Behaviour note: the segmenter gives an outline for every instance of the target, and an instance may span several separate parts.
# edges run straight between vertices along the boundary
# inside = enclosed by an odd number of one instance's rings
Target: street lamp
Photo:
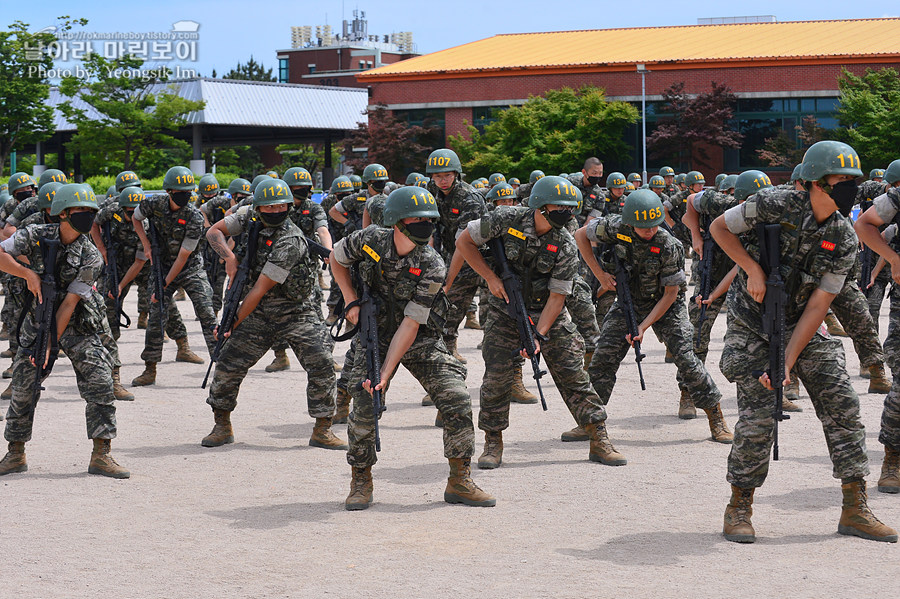
[[[643,62],[635,65],[638,73],[639,72],[641,76],[642,89],[641,100],[642,128],[642,163],[643,167],[642,178],[643,183],[647,181],[647,159],[646,136],[646,97],[645,76],[648,71]]]

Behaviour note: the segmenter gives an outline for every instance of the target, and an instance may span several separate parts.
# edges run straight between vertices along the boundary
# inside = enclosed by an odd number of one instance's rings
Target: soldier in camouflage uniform
[[[541,178],[545,176],[544,172],[540,170],[533,170],[529,177],[529,182],[521,186],[516,190],[518,199],[522,205],[527,205],[527,200],[534,184]]]
[[[710,229],[718,245],[741,267],[727,297],[729,320],[720,367],[727,380],[737,383],[739,418],[729,459],[727,479],[732,484],[732,496],[725,512],[723,534],[729,541],[746,543],[756,541],[751,521],[753,494],[766,478],[773,439],[775,397],[769,375],[755,376],[754,372],[766,372],[769,366],[769,341],[763,331],[762,302],[766,293],[766,275],[759,263],[758,225],[780,224],[780,272],[788,301],[785,306],[785,373],[795,371],[807,389],[823,427],[835,477],[842,481],[843,506],[837,532],[873,540],[897,542],[897,533],[877,520],[868,507],[865,478],[869,470],[858,398],[850,382],[840,341],[817,332],[832,300],[848,282],[856,257],[857,239],[845,215],[849,215],[856,192],[855,177],[861,175],[857,153],[845,143],[824,141],[811,145],[804,157],[800,177],[805,181],[806,191],[776,190],[756,195],[714,220]],[[790,381],[774,381],[781,386]]]
[[[873,270],[873,281],[862,283],[867,284],[866,294],[869,306],[869,310],[874,320],[876,331],[878,331],[880,310],[886,291],[889,287],[892,278],[890,266],[882,259],[878,259],[878,263]],[[881,169],[873,169],[870,173],[870,179],[860,185],[856,200],[860,205],[861,214],[870,207],[875,198],[885,193],[895,183],[900,180],[900,167],[889,173],[892,178],[896,176],[898,180],[891,182],[884,182],[885,171]],[[892,225],[891,233],[888,233],[888,227],[882,227],[885,238],[888,243],[892,241],[897,229],[896,225]],[[868,379],[871,373],[860,371],[860,375]],[[889,234],[891,239],[886,239]]]
[[[165,286],[166,305],[173,301],[174,291],[180,287],[184,289],[192,303],[209,351],[215,346],[215,338],[212,332],[217,322],[212,306],[212,291],[197,247],[203,232],[203,218],[197,208],[189,204],[191,194],[195,186],[193,174],[185,167],[176,166],[169,169],[164,178],[165,195],[146,197],[134,212],[132,222],[141,242],[144,255],[151,256],[151,245],[144,221],[150,219],[157,232]],[[163,332],[160,328],[160,303],[153,300],[141,358],[145,363],[145,371],[131,382],[136,386],[155,384],[156,379],[156,366],[162,357]],[[176,339],[182,362],[203,363],[203,359],[190,352],[187,336]],[[148,285],[153,293],[154,277],[149,276]],[[162,327],[166,327],[167,311],[163,315]]]
[[[673,168],[668,166],[665,166],[660,169],[658,174],[663,178],[665,185],[663,189],[663,193],[670,197],[675,194],[678,190],[675,184],[675,172]]]
[[[375,417],[371,389],[380,389],[386,395],[389,383],[398,365],[402,364],[427,390],[443,417],[444,453],[450,464],[450,475],[444,494],[445,502],[478,506],[494,506],[496,500],[476,486],[471,477],[470,460],[474,450],[474,433],[470,400],[466,387],[466,369],[447,349],[443,342],[440,320],[447,307],[441,291],[445,276],[445,267],[438,253],[428,243],[433,233],[433,222],[440,216],[432,193],[415,187],[404,187],[391,193],[386,202],[384,223],[392,228],[370,227],[353,233],[336,244],[332,256],[332,267],[348,307],[358,298],[349,270],[353,266],[380,306],[376,313],[379,346],[375,349],[382,361],[381,381],[369,380],[365,351],[357,352],[352,368],[353,409],[350,415],[348,428],[350,449],[346,457],[352,469],[351,491],[345,502],[346,510],[367,509],[372,501],[373,487],[371,469],[377,458],[375,450]],[[353,306],[346,314],[350,322],[357,322],[360,308]]]
[[[97,208],[96,197],[87,185],[67,184],[59,189],[53,200],[51,214],[60,217],[60,224],[28,226],[0,245],[0,269],[25,280],[35,298],[22,325],[23,340],[29,340],[18,350],[14,364],[13,396],[8,410],[5,437],[9,442],[8,453],[0,462],[0,474],[27,471],[24,445],[31,439],[35,404],[33,396],[37,368],[31,363],[30,349],[37,335],[36,303],[41,301],[41,275],[45,272],[44,251],[50,240],[58,240],[60,247],[54,268],[58,295],[55,310],[55,326],[64,332],[58,338],[59,347],[69,358],[75,373],[79,391],[86,402],[87,435],[94,441],[88,473],[127,479],[131,474],[116,463],[110,454],[110,440],[116,436],[115,404],[112,375],[113,359],[102,342],[99,333],[103,319],[102,300],[93,285],[102,271],[102,259],[87,237]],[[15,260],[19,256],[27,258],[30,268]]]
[[[361,179],[366,188],[356,193],[351,194],[335,203],[328,211],[329,217],[344,226],[344,235],[366,227],[369,223],[365,222],[364,214],[367,200],[371,197],[382,193],[389,178],[387,170],[381,164],[369,164],[365,168]]]
[[[485,449],[478,461],[479,468],[497,468],[502,462],[502,433],[509,425],[509,390],[514,380],[513,357],[518,350],[527,359],[520,341],[515,320],[507,314],[507,298],[503,283],[479,252],[479,246],[497,238],[503,245],[510,268],[522,282],[522,295],[530,318],[535,324],[537,350],[544,359],[562,398],[576,421],[591,437],[589,459],[609,465],[624,465],[627,461],[611,444],[605,426],[606,414],[583,368],[584,344],[564,309],[566,297],[572,293],[579,263],[574,240],[566,228],[578,203],[578,190],[565,179],[558,177],[544,177],[535,184],[529,197],[529,206],[499,207],[479,219],[472,220],[457,240],[457,247],[467,261],[486,281],[492,294],[485,332],[482,354],[485,362],[485,374],[481,389],[479,428],[485,431]]]
[[[688,196],[703,190],[705,182],[703,175],[698,171],[691,171],[685,175],[685,181],[686,189],[677,193],[669,198],[669,201],[663,203],[666,213],[666,222],[669,226],[677,239],[682,242],[686,253],[690,251],[692,242],[690,232],[682,222],[685,212],[685,202]]]
[[[570,184],[577,188],[581,192],[583,199],[582,214],[576,218],[578,226],[583,226],[587,218],[591,213],[603,200],[605,196],[605,190],[600,186],[603,179],[603,164],[597,157],[591,157],[586,159],[581,172],[570,175],[567,178]]]
[[[353,193],[353,184],[347,176],[339,176],[332,181],[329,194],[322,199],[321,206],[328,216],[332,242],[335,243],[343,237],[345,229],[344,223],[338,222],[330,216],[330,208]],[[340,290],[332,277],[328,298],[326,302],[329,312],[325,322],[329,326],[337,320],[338,316],[335,310],[340,300]],[[348,217],[349,213],[341,216]]]

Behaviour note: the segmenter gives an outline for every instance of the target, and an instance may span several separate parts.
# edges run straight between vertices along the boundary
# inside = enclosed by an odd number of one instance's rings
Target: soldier
[[[627,177],[627,182],[632,184],[636,190],[642,186],[642,178],[640,174],[635,172],[631,172]]]
[[[659,176],[663,177],[665,185],[663,191],[666,195],[671,196],[675,194],[677,190],[675,183],[675,172],[673,168],[668,166],[665,166],[659,169]]]
[[[682,222],[685,211],[685,202],[687,197],[692,194],[698,193],[703,190],[705,183],[703,175],[698,171],[691,171],[685,175],[685,190],[681,191],[670,197],[668,202],[663,203],[666,214],[666,222],[669,226],[677,239],[682,242],[686,253],[690,251],[691,247],[691,239],[690,232]]]
[[[659,197],[662,202],[664,202],[669,199],[668,195],[664,191],[665,187],[665,183],[664,178],[658,175],[653,175],[650,179],[648,183],[648,188],[655,193]]]
[[[734,174],[730,174],[724,177],[717,187],[717,191],[724,194],[729,195],[734,195],[735,186],[738,176]]]
[[[541,178],[545,176],[544,172],[540,170],[533,170],[530,174],[528,183],[519,187],[517,190],[517,196],[522,204],[527,205],[527,199],[534,184]]]
[[[351,182],[353,189],[353,193],[359,193],[363,191],[363,187],[364,181],[360,176],[353,174],[347,176]]]
[[[625,190],[627,186],[627,182],[624,174],[617,172],[613,172],[608,175],[606,182],[606,192],[602,202],[597,202],[585,220],[586,224],[594,218],[611,214],[620,214],[625,200]]]
[[[334,244],[343,237],[345,229],[344,224],[333,219],[330,215],[330,208],[353,193],[353,184],[347,176],[339,176],[332,181],[329,194],[322,200],[321,206],[329,217],[329,230]],[[340,300],[340,291],[332,276],[328,300],[326,302],[329,312],[325,322],[329,326],[337,320],[338,316],[335,309]],[[348,213],[343,215],[345,219],[350,215]]]
[[[517,190],[521,185],[520,181],[517,177],[512,177],[506,182],[515,190]]]
[[[195,185],[193,174],[187,167],[177,166],[167,170],[163,184],[166,194],[145,198],[133,213],[132,222],[141,242],[144,256],[151,257],[151,242],[148,237],[146,220],[153,224],[157,232],[163,279],[166,306],[173,301],[174,289],[184,288],[201,323],[201,327],[209,352],[216,342],[212,332],[217,323],[212,307],[212,290],[203,268],[203,262],[197,249],[203,230],[203,218],[197,208],[189,204]],[[151,310],[145,337],[145,346],[140,358],[145,362],[145,371],[131,382],[133,386],[153,385],[156,380],[156,367],[162,356],[163,332],[160,328],[160,303],[153,293],[154,277],[150,276],[147,281],[151,292]],[[190,351],[187,336],[175,339],[178,349],[175,360],[203,364],[203,359]],[[162,326],[167,328],[168,310],[162,315]]]
[[[8,193],[11,197],[0,208],[0,239],[6,239],[15,231],[7,222],[18,204],[37,194],[38,190],[37,185],[31,176],[23,172],[19,172],[11,176],[8,183]]]
[[[870,171],[869,180],[877,182],[883,181],[885,170],[876,168]]]
[[[110,440],[116,436],[116,427],[112,372],[113,359],[100,339],[98,324],[102,319],[102,301],[93,285],[102,270],[102,259],[87,237],[97,210],[96,197],[87,185],[67,184],[59,189],[53,199],[51,214],[60,218],[60,224],[36,225],[19,231],[0,245],[0,269],[25,280],[34,298],[22,324],[23,338],[32,341],[19,348],[14,364],[13,395],[8,411],[5,437],[9,443],[8,452],[0,463],[0,475],[28,470],[24,446],[31,439],[35,404],[40,395],[34,396],[36,368],[31,359],[30,348],[38,333],[39,323],[35,322],[37,303],[43,301],[41,276],[47,268],[45,250],[51,242],[59,241],[59,254],[54,265],[57,296],[54,324],[60,332],[58,344],[69,358],[74,369],[79,390],[86,403],[87,434],[94,442],[88,472],[116,478],[129,478],[130,472],[117,464],[110,454]],[[27,258],[30,268],[14,259],[19,256]],[[57,355],[50,352],[47,359],[50,366]]]
[[[645,332],[652,327],[673,357],[679,374],[695,405],[705,410],[713,441],[730,444],[732,436],[725,422],[720,405],[721,394],[703,364],[693,352],[693,335],[684,300],[686,282],[683,251],[672,235],[660,227],[665,218],[662,204],[656,194],[649,190],[635,190],[626,200],[622,214],[596,219],[575,234],[582,256],[607,293],[614,293],[618,282],[614,276],[615,264],[612,253],[629,273],[629,285],[639,334],[632,339],[626,327],[625,307],[619,302],[614,303],[603,320],[600,341],[588,368],[588,374],[602,404],[607,405],[616,381],[616,372],[634,341],[642,341]],[[602,267],[591,248],[591,243],[607,244]]]
[[[581,173],[576,173],[567,177],[568,181],[581,192],[583,199],[582,214],[576,218],[579,226],[583,225],[588,216],[602,200],[605,194],[600,185],[603,179],[603,164],[597,157],[590,157],[585,161]]]
[[[757,260],[760,242],[756,225],[781,224],[780,271],[786,285],[785,336],[789,340],[784,351],[786,379],[773,384],[784,385],[790,383],[790,373],[794,368],[810,395],[823,427],[835,477],[842,481],[843,504],[838,533],[874,540],[897,542],[897,533],[877,520],[868,507],[865,478],[869,471],[858,399],[847,375],[841,341],[816,333],[831,302],[847,282],[856,257],[857,239],[848,220],[841,215],[850,213],[856,193],[855,177],[861,176],[857,154],[849,145],[834,141],[822,141],[812,145],[804,156],[800,176],[807,188],[803,191],[779,190],[757,195],[725,212],[713,222],[710,229],[718,245],[741,267],[727,297],[729,320],[720,366],[724,375],[738,386],[739,419],[728,463],[727,479],[732,485],[732,495],[724,515],[723,534],[729,541],[747,543],[756,541],[751,519],[754,490],[762,485],[767,475],[775,416],[772,382],[767,374],[757,377],[753,371],[766,372],[769,362],[769,340],[764,336],[761,304],[767,291],[766,276]]]
[[[351,491],[345,502],[346,510],[367,509],[372,501],[373,486],[371,469],[377,459],[375,448],[375,415],[370,393],[373,388],[385,392],[398,364],[403,364],[433,398],[444,420],[444,454],[450,465],[450,475],[444,494],[445,502],[487,507],[496,505],[495,499],[476,486],[471,477],[470,460],[475,448],[470,399],[465,384],[466,369],[449,352],[443,342],[441,329],[432,317],[432,310],[444,311],[446,305],[440,295],[446,269],[438,253],[428,244],[439,212],[433,194],[415,187],[405,187],[392,192],[386,202],[384,223],[391,228],[370,227],[353,233],[336,244],[332,256],[332,267],[348,307],[358,298],[348,270],[353,266],[382,306],[376,313],[379,347],[373,348],[382,360],[381,381],[369,380],[365,352],[357,352],[352,368],[352,382],[361,384],[352,384],[353,405],[348,428],[350,448],[346,458],[352,469]],[[359,316],[359,307],[348,309],[347,319],[354,324]]]
[[[344,235],[368,226],[364,213],[367,200],[371,197],[382,193],[389,178],[388,172],[382,165],[373,163],[366,166],[362,176],[362,181],[366,186],[365,190],[352,194],[337,202],[329,210],[329,216],[337,222],[344,225]]]
[[[509,390],[516,377],[513,365],[515,352],[521,347],[515,321],[507,313],[506,304],[509,300],[501,280],[484,259],[477,248],[492,239],[501,239],[510,267],[523,283],[523,297],[530,317],[543,341],[535,340],[536,349],[544,359],[562,397],[577,423],[590,437],[589,459],[609,465],[623,465],[628,461],[611,444],[605,426],[606,414],[584,370],[584,344],[564,308],[566,298],[572,291],[579,265],[575,244],[566,227],[577,204],[578,189],[562,177],[544,177],[535,184],[530,194],[528,206],[499,207],[479,219],[472,220],[457,241],[457,247],[467,261],[486,281],[492,294],[486,326],[482,353],[485,363],[485,374],[481,389],[479,428],[485,431],[485,448],[477,463],[480,469],[497,468],[502,462],[502,433],[509,425]],[[522,358],[529,358],[522,349]]]
[[[725,173],[721,173],[716,176],[714,185],[714,189],[718,190],[721,183],[728,175]]]

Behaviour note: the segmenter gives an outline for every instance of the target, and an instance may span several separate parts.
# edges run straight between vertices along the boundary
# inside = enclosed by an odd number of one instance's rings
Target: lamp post
[[[642,91],[641,96],[642,133],[642,181],[647,182],[647,159],[646,136],[646,97],[645,76],[648,71],[643,62],[636,65],[637,72],[639,72],[641,76]]]

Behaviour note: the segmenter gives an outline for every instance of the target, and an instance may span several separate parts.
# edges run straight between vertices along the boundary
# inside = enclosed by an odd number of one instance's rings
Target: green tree
[[[92,54],[83,61],[86,78],[67,77],[60,82],[60,93],[71,99],[78,98],[92,109],[78,107],[70,100],[60,104],[59,109],[79,129],[68,146],[77,149],[93,167],[85,170],[96,173],[138,169],[142,167],[152,169],[141,174],[152,177],[173,159],[187,155],[188,144],[172,136],[184,123],[189,113],[202,110],[205,102],[188,100],[178,96],[174,87],[164,87],[169,75],[166,68],[141,70],[142,60],[129,56],[109,60],[98,54]]]
[[[757,156],[770,166],[792,169],[801,162],[804,154],[810,146],[826,137],[827,130],[820,126],[813,115],[809,115],[802,118],[802,125],[795,126],[797,141],[793,135],[782,129],[774,137],[766,139],[761,149],[757,150]]]
[[[4,175],[7,160],[13,149],[45,139],[53,133],[53,110],[46,104],[49,97],[49,87],[45,75],[53,66],[53,60],[44,49],[57,40],[56,34],[45,30],[35,33],[28,33],[28,24],[15,20],[6,31],[0,31],[0,178]],[[62,16],[55,32],[67,31],[75,25],[84,25],[88,21],[84,19],[71,19],[67,16]]]
[[[863,76],[857,76],[845,69],[838,80],[840,95],[840,107],[838,111],[838,121],[841,126],[837,131],[837,135],[848,143],[857,151],[866,170],[873,168],[884,168],[893,160],[897,158],[900,145],[900,78],[895,68],[885,68],[877,71],[868,68]]]
[[[277,81],[273,74],[273,68],[266,69],[262,63],[257,63],[251,54],[251,56],[246,64],[239,63],[235,68],[221,76],[223,79],[246,80],[273,82]],[[216,76],[214,71],[213,77]]]
[[[356,131],[344,141],[345,163],[352,167],[356,173],[362,173],[367,164],[378,163],[385,166],[393,180],[398,180],[412,170],[417,168],[422,169],[433,146],[424,144],[434,138],[435,127],[412,126],[396,118],[381,104],[374,109],[369,109],[365,112],[367,119],[365,123],[361,123]],[[353,152],[353,148],[368,148],[363,156]]]
[[[624,157],[631,147],[623,141],[625,128],[639,119],[638,110],[626,102],[608,102],[603,89],[587,86],[576,91],[570,88],[548,91],[545,96],[533,96],[523,105],[493,112],[497,120],[486,126],[483,135],[475,127],[469,126],[470,140],[461,135],[449,137],[450,146],[459,154],[469,179],[488,175],[493,172],[512,173],[526,173],[538,169],[551,173],[568,172],[582,165],[586,157],[597,156],[606,159]]]

